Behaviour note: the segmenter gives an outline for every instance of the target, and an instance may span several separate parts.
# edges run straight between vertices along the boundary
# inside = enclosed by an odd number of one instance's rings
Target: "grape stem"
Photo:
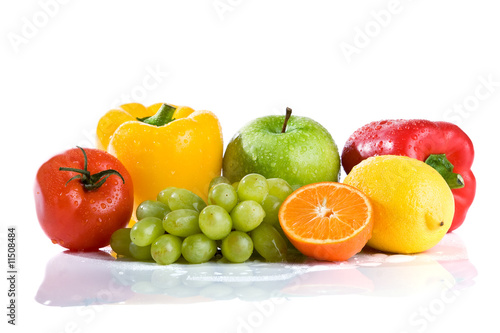
[[[292,109],[288,107],[286,109],[286,114],[284,122],[281,133],[285,133],[286,131],[287,124],[289,119],[290,119],[292,113]]]

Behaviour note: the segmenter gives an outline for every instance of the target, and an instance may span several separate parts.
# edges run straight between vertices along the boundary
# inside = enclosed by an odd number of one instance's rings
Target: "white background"
[[[433,1],[429,0],[373,1],[260,1],[256,0],[140,1],[83,1],[29,0],[14,2],[2,1],[0,10],[2,59],[0,63],[1,121],[1,252],[6,253],[5,234],[8,224],[18,228],[18,327],[7,326],[6,310],[0,311],[1,325],[9,331],[70,332],[73,322],[77,332],[139,331],[176,329],[236,332],[238,320],[258,310],[255,303],[240,301],[222,301],[185,305],[119,305],[91,308],[93,316],[82,316],[75,307],[63,308],[40,305],[33,299],[44,277],[46,263],[63,249],[50,243],[39,227],[34,210],[32,190],[36,169],[51,156],[79,144],[89,146],[99,117],[112,107],[125,102],[137,101],[149,105],[160,101],[214,111],[222,124],[225,145],[240,127],[254,118],[271,114],[282,114],[288,105],[295,114],[314,118],[329,130],[341,150],[345,141],[354,130],[370,121],[392,118],[421,118],[456,122],[471,137],[477,150],[473,169],[477,178],[477,196],[464,225],[455,232],[466,244],[470,260],[478,272],[474,285],[462,291],[458,297],[423,327],[412,326],[408,318],[421,307],[429,305],[433,298],[403,297],[372,297],[349,295],[291,299],[279,305],[253,331],[320,331],[448,332],[493,331],[498,328],[498,262],[498,225],[497,155],[500,85],[499,5],[494,1]],[[7,285],[2,277],[0,307],[5,310]]]

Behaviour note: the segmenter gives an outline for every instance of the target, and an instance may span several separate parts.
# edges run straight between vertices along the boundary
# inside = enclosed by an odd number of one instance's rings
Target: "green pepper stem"
[[[429,165],[439,172],[443,177],[451,189],[455,189],[464,188],[465,184],[463,177],[459,174],[453,172],[454,166],[451,162],[447,159],[445,154],[432,154],[426,159],[425,163]]]
[[[156,126],[163,126],[174,120],[173,117],[174,111],[175,113],[176,108],[170,105],[166,104],[162,104],[162,106],[160,107],[155,115],[148,117],[141,118],[137,118],[137,121],[138,120],[145,123]]]
[[[67,171],[76,172],[80,174],[72,177],[66,182],[65,186],[70,182],[76,179],[80,179],[80,181],[86,190],[95,190],[102,186],[110,175],[114,174],[118,176],[122,179],[123,183],[126,183],[123,177],[118,171],[111,169],[105,170],[92,175],[87,169],[88,159],[86,153],[82,148],[77,146],[82,152],[84,156],[84,169],[71,168],[65,167],[60,167],[58,171]]]

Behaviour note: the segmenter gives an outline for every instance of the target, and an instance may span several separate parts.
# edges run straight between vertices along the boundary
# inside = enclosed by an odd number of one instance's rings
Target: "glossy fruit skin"
[[[103,185],[95,190],[86,190],[78,179],[67,181],[78,173],[67,171],[59,171],[60,167],[84,168],[84,159],[80,149],[76,148],[54,156],[42,165],[37,172],[34,189],[36,210],[39,222],[43,230],[53,243],[58,244],[68,249],[78,251],[86,251],[95,250],[108,245],[113,232],[127,225],[130,220],[133,210],[133,185],[131,177],[123,165],[113,156],[101,150],[85,148],[88,159],[87,169],[92,174],[109,169],[113,169],[119,172],[124,178],[125,182],[117,175],[110,175]]]
[[[454,214],[454,201],[452,193],[444,178],[433,168],[422,161],[404,156],[385,155],[371,157],[363,161],[355,167],[344,180],[344,183],[355,187],[369,197],[373,205],[374,221],[372,236],[368,241],[367,245],[380,251],[405,254],[417,253],[425,251],[436,245],[444,236],[450,228]]]
[[[137,103],[122,105],[119,109],[111,110],[100,119],[97,128],[97,144],[120,160],[131,174],[135,187],[135,201],[136,205],[146,200],[153,200],[161,190],[171,186],[190,190],[206,201],[210,180],[220,175],[223,151],[222,130],[219,122],[215,114],[209,111],[196,111],[188,107],[170,105],[176,108],[172,121],[162,126],[156,126],[141,122],[137,118],[153,116],[163,103],[156,104],[146,107]]]
[[[290,116],[285,133],[281,133],[285,116],[267,116],[256,119],[245,126],[234,136],[227,146],[223,161],[223,174],[232,183],[239,181],[246,175],[252,173],[258,173],[267,178],[281,178],[287,181],[292,186],[300,186],[311,183],[326,181],[337,181],[340,167],[340,159],[337,147],[331,135],[325,128],[315,121],[306,117]]]
[[[342,166],[348,175],[353,167],[369,157],[383,155],[391,155],[406,156],[424,161],[432,154],[444,154],[454,167],[452,171],[459,174],[464,178],[465,187],[452,190],[455,202],[455,214],[449,233],[462,225],[468,210],[474,199],[476,188],[476,181],[471,168],[474,157],[474,148],[471,140],[464,131],[454,124],[440,121],[435,122],[421,119],[399,119],[397,120],[385,120],[372,122],[360,128],[353,133],[345,144],[342,154]]]

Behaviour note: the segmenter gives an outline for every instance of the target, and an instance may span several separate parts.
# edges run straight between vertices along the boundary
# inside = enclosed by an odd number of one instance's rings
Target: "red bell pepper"
[[[455,215],[448,233],[455,230],[463,223],[467,212],[474,199],[476,187],[476,181],[471,168],[474,157],[474,148],[471,140],[459,127],[451,123],[438,121],[434,122],[427,120],[384,120],[370,123],[356,130],[349,138],[343,150],[342,157],[342,164],[345,172],[349,173],[354,166],[368,157],[382,155],[395,155],[406,156],[423,161],[435,168],[444,177],[451,189],[455,200]]]

